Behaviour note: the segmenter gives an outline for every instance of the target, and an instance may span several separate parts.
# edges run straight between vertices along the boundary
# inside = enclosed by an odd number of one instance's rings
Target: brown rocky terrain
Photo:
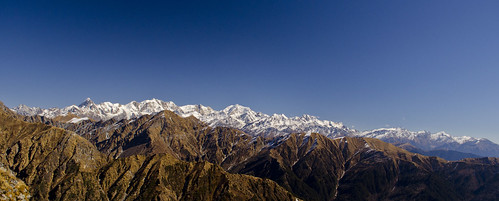
[[[230,171],[272,179],[282,186],[299,196],[311,200],[497,200],[499,196],[498,189],[499,173],[498,158],[471,159],[455,162],[451,162],[435,157],[428,157],[406,151],[388,143],[376,139],[364,138],[341,138],[332,140],[322,135],[314,134],[309,136],[302,134],[292,134],[287,138],[279,141],[242,163],[231,169]]]
[[[29,192],[29,188],[23,181],[16,177],[15,173],[11,171],[11,170],[0,163],[0,200],[28,200],[31,196]]]

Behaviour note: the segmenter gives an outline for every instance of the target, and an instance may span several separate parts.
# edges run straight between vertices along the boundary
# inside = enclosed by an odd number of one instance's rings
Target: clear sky
[[[347,126],[362,130],[384,127],[401,127],[413,130],[445,131],[456,136],[467,135],[499,141],[499,1],[433,1],[387,1],[269,1],[259,1],[40,1],[0,1],[0,100],[10,107],[22,104],[47,108],[78,104],[89,96],[96,102],[110,101],[122,103],[156,98],[181,104],[201,104],[221,109],[230,104],[240,104],[265,113],[281,113],[291,116],[307,113],[324,119],[342,122]]]

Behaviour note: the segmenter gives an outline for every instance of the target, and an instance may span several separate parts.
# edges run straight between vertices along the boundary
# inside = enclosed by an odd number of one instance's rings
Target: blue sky
[[[307,113],[325,119],[343,122],[348,126],[361,130],[383,127],[401,127],[413,130],[445,131],[457,136],[464,135],[488,138],[499,143],[499,78],[499,1],[390,1],[187,1],[177,2],[151,1],[35,1],[30,3],[14,1],[0,1],[0,57],[1,87],[0,100],[10,107],[20,104],[43,107],[61,107],[82,102],[88,96],[96,102],[108,101],[123,103],[154,98],[173,101],[178,104],[202,104],[218,109],[237,103],[265,113],[282,113],[291,116]]]

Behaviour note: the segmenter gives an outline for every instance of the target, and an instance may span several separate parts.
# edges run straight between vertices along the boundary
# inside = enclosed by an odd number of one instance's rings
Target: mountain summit
[[[86,99],[86,100],[79,105],[77,106],[80,107],[88,107],[96,104],[89,98]]]

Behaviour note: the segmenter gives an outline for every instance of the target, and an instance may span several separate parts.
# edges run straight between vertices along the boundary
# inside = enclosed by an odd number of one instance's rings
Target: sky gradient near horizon
[[[0,51],[1,87],[0,100],[10,107],[23,104],[45,108],[78,104],[89,96],[97,103],[105,101],[124,103],[155,98],[174,102],[178,105],[201,104],[220,109],[232,104],[240,104],[265,113],[282,113],[288,116],[308,114],[339,122],[359,130],[365,130],[383,127],[402,127],[411,130],[445,131],[456,136],[466,135],[487,138],[499,143],[499,1],[179,1],[42,1],[25,2],[11,1],[0,1]]]

